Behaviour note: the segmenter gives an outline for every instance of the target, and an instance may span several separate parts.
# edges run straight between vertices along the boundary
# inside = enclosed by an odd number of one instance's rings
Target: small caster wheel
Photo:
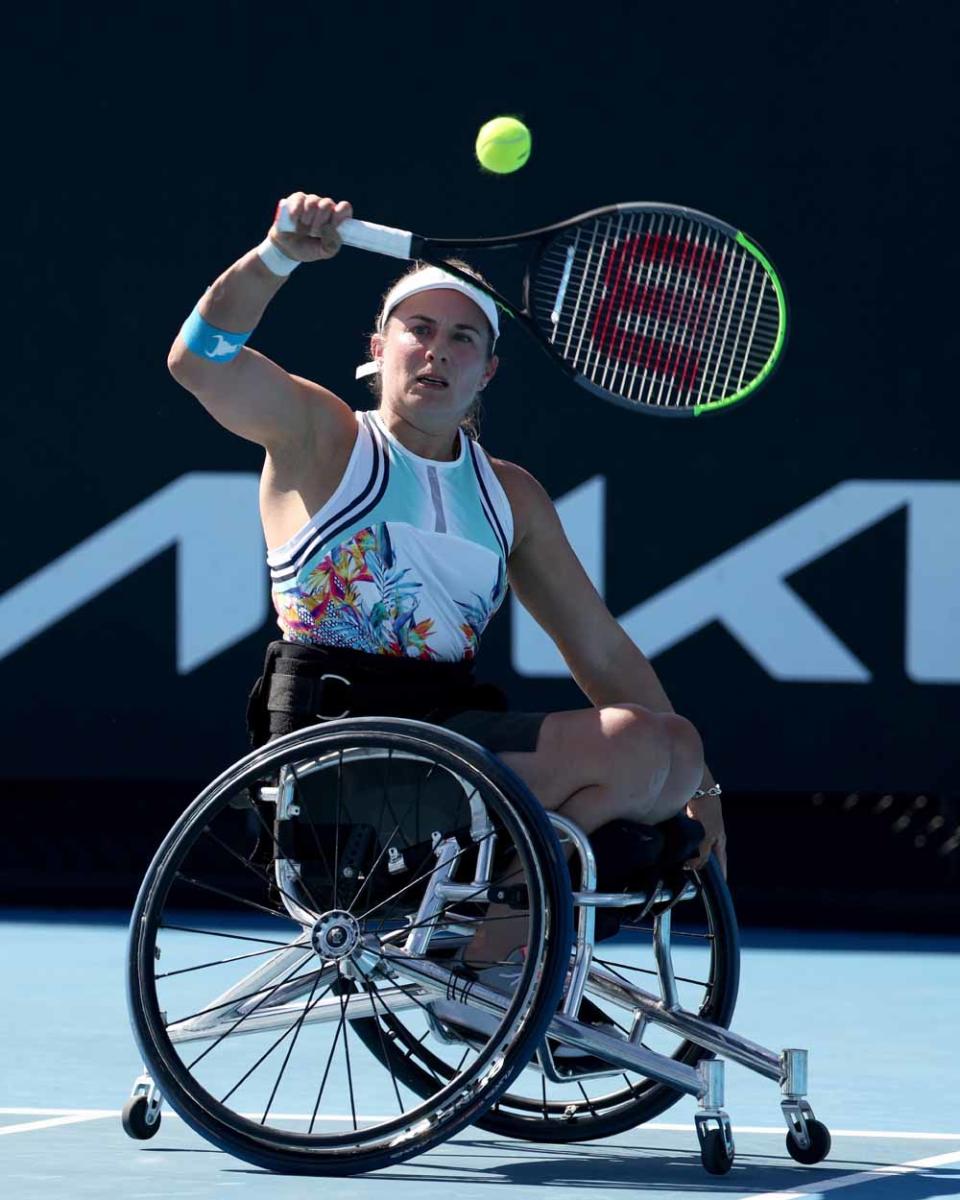
[[[792,1130],[786,1134],[786,1149],[793,1159],[803,1164],[814,1164],[823,1160],[829,1153],[832,1142],[829,1130],[822,1122],[814,1119],[807,1119],[805,1123],[809,1139],[809,1145],[805,1148],[801,1146]]]
[[[723,1175],[729,1172],[733,1164],[733,1157],[729,1151],[722,1131],[714,1129],[707,1132],[703,1137],[701,1143],[701,1159],[704,1169],[709,1173],[715,1175]]]
[[[161,1115],[158,1108],[152,1121],[148,1120],[149,1112],[149,1103],[147,1095],[139,1095],[128,1098],[120,1115],[124,1131],[130,1137],[137,1140],[145,1140],[151,1138],[158,1132],[161,1122]]]

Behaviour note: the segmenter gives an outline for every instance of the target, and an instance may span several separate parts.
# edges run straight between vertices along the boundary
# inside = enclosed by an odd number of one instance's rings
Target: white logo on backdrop
[[[852,481],[839,484],[620,616],[620,624],[651,658],[716,621],[774,678],[787,681],[866,683],[872,673],[789,586],[789,576],[902,508],[908,509],[906,561],[883,566],[906,577],[905,667],[910,678],[920,683],[959,683],[960,674],[960,483],[915,481]],[[257,517],[258,476],[253,473],[190,473],[175,481],[0,597],[0,658],[9,655],[166,550],[177,547],[177,670],[185,675],[261,628],[269,610],[263,540]],[[556,502],[567,534],[599,591],[603,592],[605,531],[604,478],[597,475]],[[512,604],[512,665],[522,675],[545,677],[567,674],[553,643],[514,600]]]
[[[649,657],[655,657],[712,622],[719,622],[775,680],[865,683],[871,680],[871,672],[789,586],[788,577],[900,509],[907,507],[905,669],[912,680],[924,683],[960,683],[960,483],[916,481],[848,481],[833,488],[618,617],[622,627]],[[597,476],[560,499],[557,507],[568,536],[598,590],[603,594],[605,530],[603,476]],[[512,663],[519,674],[538,677],[564,675],[567,671],[556,648],[530,616],[513,602]],[[882,567],[900,577],[905,565],[893,560]]]
[[[251,473],[189,473],[167,486],[0,597],[0,659],[49,630],[74,611],[163,552],[176,547],[177,670],[187,674],[261,627],[266,617],[268,598],[263,540],[258,518],[258,476]],[[109,621],[109,606],[103,606],[104,621]]]

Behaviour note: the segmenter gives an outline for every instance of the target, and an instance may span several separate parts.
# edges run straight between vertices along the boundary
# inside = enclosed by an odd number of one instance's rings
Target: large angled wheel
[[[201,794],[179,820],[149,867],[132,919],[128,978],[131,1019],[146,1064],[164,1098],[197,1132],[223,1149],[262,1167],[293,1172],[345,1175],[379,1168],[420,1153],[482,1117],[533,1055],[558,1004],[571,944],[571,901],[565,861],[545,813],[514,774],[475,744],[446,730],[394,718],[331,722],[281,738],[237,763]],[[509,887],[525,957],[509,996],[479,992],[457,969],[451,955],[484,927],[493,888]],[[440,1068],[423,1096],[395,1068],[391,1046],[432,1042],[436,1028],[430,1002],[466,990],[488,1016],[484,1034],[471,1042],[441,1041],[432,1053]],[[355,1032],[358,1020],[373,1036],[374,1054]]]
[[[681,1099],[681,1094],[667,1084],[632,1073],[605,1071],[603,1062],[587,1062],[585,1070],[560,1083],[548,1079],[533,1060],[477,1124],[487,1130],[526,1140],[549,1142],[583,1141],[614,1135],[652,1120]],[[669,955],[682,1007],[724,1028],[732,1019],[739,983],[739,932],[729,892],[717,865],[711,860],[706,869],[690,876],[685,896],[672,910]],[[625,1038],[633,1031],[633,1009],[605,997],[595,984],[601,974],[649,992],[658,992],[657,967],[652,947],[653,925],[648,921],[597,947],[587,993],[593,1022],[603,1015]],[[384,1049],[409,1086],[427,1095],[446,1071],[435,1036],[414,1046],[398,1028]],[[643,1032],[642,1045],[694,1067],[707,1053],[700,1047],[650,1023]],[[372,1026],[360,1022],[357,1029],[374,1051]]]

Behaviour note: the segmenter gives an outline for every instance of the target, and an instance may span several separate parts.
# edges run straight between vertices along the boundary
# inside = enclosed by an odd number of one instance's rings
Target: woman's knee
[[[695,762],[702,770],[704,755],[702,739],[693,724],[685,718],[673,713],[661,714],[661,719],[665,727],[665,731],[670,743],[672,757],[679,764],[687,766]]]
[[[678,765],[686,767],[686,774],[695,773],[698,760],[702,767],[702,750],[699,736],[690,722],[671,713],[657,713],[636,704],[622,703],[596,709],[550,714],[542,725],[536,753],[503,753],[500,758],[522,776],[547,809],[557,808],[579,789],[592,786],[609,787],[626,797],[660,791]]]
[[[668,775],[679,768],[684,774],[703,767],[703,747],[699,734],[690,721],[674,713],[658,713],[634,704],[621,704],[602,709],[603,724],[611,736],[611,747],[628,770],[635,770],[638,764],[642,763],[665,782]]]

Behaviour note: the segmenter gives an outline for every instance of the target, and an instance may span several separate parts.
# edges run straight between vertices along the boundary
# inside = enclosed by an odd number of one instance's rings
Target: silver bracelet
[[[708,789],[697,789],[694,794],[693,798],[696,799],[709,796],[719,798],[722,794],[722,790],[719,784],[715,784]]]
[[[291,258],[287,255],[268,237],[257,248],[257,253],[264,264],[275,276],[288,276],[300,265],[300,261]]]

